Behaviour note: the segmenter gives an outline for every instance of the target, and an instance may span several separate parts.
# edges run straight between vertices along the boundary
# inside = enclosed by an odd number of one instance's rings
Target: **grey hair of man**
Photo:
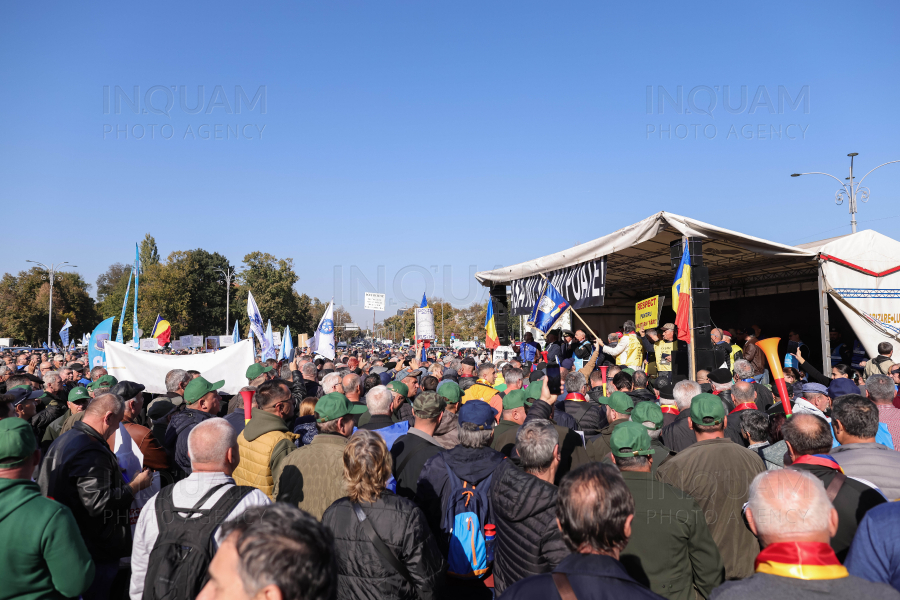
[[[610,344],[617,345],[619,341],[619,337],[617,333],[612,333],[608,334],[608,343]]]
[[[733,370],[734,374],[734,379],[739,380],[748,379],[753,377],[754,369],[753,365],[748,361],[744,359],[735,361]]]
[[[873,401],[878,404],[890,404],[896,393],[894,388],[894,384],[890,376],[881,374],[876,374],[866,378],[866,391]]]
[[[165,384],[167,392],[178,392],[180,387],[184,383],[186,384],[189,380],[190,376],[185,370],[179,369],[173,369],[168,372],[165,377]]]
[[[677,408],[682,411],[690,409],[692,399],[701,393],[701,389],[700,385],[693,381],[687,380],[677,382],[673,389],[673,394]]]
[[[366,405],[368,410],[371,415],[389,415],[391,411],[391,405],[393,401],[393,395],[390,389],[383,385],[380,385],[373,388],[366,394],[365,399]]]
[[[302,375],[308,378],[314,378],[317,376],[318,370],[314,362],[305,362],[301,367],[301,371]]]
[[[59,371],[49,371],[43,375],[43,381],[45,385],[52,384],[61,380],[61,376]]]
[[[291,381],[292,375],[291,371],[290,364],[283,364],[280,369],[280,377],[287,381]]]
[[[734,383],[733,380],[725,383],[717,383],[710,380],[711,389],[715,391],[722,391],[729,390],[733,389]]]
[[[495,366],[491,363],[485,362],[478,366],[477,370],[478,378],[483,379],[485,375],[491,371],[496,371]]]
[[[580,371],[573,371],[565,376],[565,383],[566,391],[570,393],[581,393],[586,383],[586,378]]]
[[[223,418],[214,417],[201,422],[190,431],[188,438],[188,454],[192,464],[225,464],[227,450],[233,449],[233,460],[237,459],[238,446],[237,435],[233,427]]]
[[[558,446],[559,436],[555,426],[547,419],[534,419],[520,427],[516,435],[516,451],[520,459],[520,466],[527,472],[542,472],[549,468],[553,460],[553,450]]]
[[[623,333],[627,334],[635,332],[636,329],[634,321],[630,320],[626,320],[623,325]]]
[[[829,531],[830,518],[833,507],[827,496],[822,481],[809,472],[792,469],[782,469],[764,471],[756,476],[750,486],[748,508],[752,513],[758,536],[762,539],[773,536],[783,539],[792,535],[800,537]]]
[[[746,402],[753,402],[756,397],[756,391],[754,386],[750,383],[741,381],[734,384],[732,391],[732,395],[735,405]]]
[[[467,448],[479,448],[489,446],[493,437],[493,429],[484,429],[480,426],[472,423],[460,423],[458,430],[458,437],[460,445]]]
[[[322,380],[321,384],[325,394],[334,392],[336,387],[340,384],[342,380],[342,376],[338,373],[328,373]]]
[[[508,386],[511,385],[515,385],[523,381],[524,377],[522,370],[514,367],[509,368],[504,376],[504,379]]]

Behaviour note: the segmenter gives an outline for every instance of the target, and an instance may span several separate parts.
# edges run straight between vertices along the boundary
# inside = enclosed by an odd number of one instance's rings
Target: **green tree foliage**
[[[16,276],[6,273],[0,282],[0,337],[10,337],[18,342],[39,345],[46,341],[47,331],[50,285],[47,271],[36,266],[27,271],[22,271]],[[55,275],[53,291],[52,339],[48,343],[60,343],[58,333],[68,317],[71,324],[70,339],[80,338],[82,334],[91,332],[98,321],[98,315],[88,291],[90,287],[78,273],[60,272]]]
[[[149,233],[147,233],[140,245],[139,251],[139,255],[142,271],[154,265],[159,264],[160,260],[158,249],[154,237]]]
[[[256,251],[246,255],[243,261],[246,268],[239,275],[239,287],[236,295],[241,317],[241,333],[245,338],[249,325],[246,315],[247,294],[251,291],[264,320],[271,320],[274,330],[283,330],[285,326],[290,326],[293,334],[304,333],[311,334],[318,321],[313,322],[312,313],[314,303],[307,296],[298,294],[293,286],[299,280],[294,271],[292,258],[279,259],[270,254]]]
[[[483,341],[485,335],[484,320],[486,315],[487,303],[474,303],[468,307],[458,308],[454,307],[448,302],[436,298],[429,299],[428,306],[434,310],[435,330],[437,337],[437,342],[441,343],[442,327],[443,323],[443,344],[449,344],[451,333],[455,333],[458,339],[469,341],[475,339]],[[402,311],[400,315],[395,314],[379,322],[379,331],[379,336],[389,338],[393,336],[394,341],[401,341],[405,338],[413,340],[415,328],[414,317],[414,308],[410,307]],[[383,325],[384,331],[380,330]],[[441,310],[443,306],[443,316]]]

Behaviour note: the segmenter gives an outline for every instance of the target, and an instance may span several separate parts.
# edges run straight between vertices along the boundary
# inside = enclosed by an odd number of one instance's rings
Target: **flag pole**
[[[574,309],[570,303],[568,309],[570,311],[579,319],[595,340],[600,338],[597,335],[584,320]],[[542,272],[541,274],[540,274],[542,278],[549,283],[548,279]]]
[[[696,382],[696,368],[695,345],[695,336],[693,314],[693,284],[691,284],[690,291],[689,323],[690,333],[690,338],[688,356],[689,379]],[[683,252],[690,252],[688,238],[687,236],[682,236]],[[691,275],[693,275],[693,265],[691,265]]]

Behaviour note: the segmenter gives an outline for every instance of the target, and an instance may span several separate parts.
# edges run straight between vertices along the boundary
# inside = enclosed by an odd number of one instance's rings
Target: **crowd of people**
[[[633,598],[756,600],[761,597],[900,598],[900,493],[900,364],[893,363],[891,343],[879,345],[879,356],[857,369],[841,361],[819,371],[794,333],[786,368],[787,398],[774,389],[754,331],[712,330],[716,365],[683,377],[674,325],[641,332],[629,321],[605,339],[588,340],[584,331],[550,332],[543,347],[528,334],[512,359],[493,363],[489,353],[368,348],[340,352],[332,359],[298,351],[289,361],[258,360],[243,373],[252,399],[247,413],[242,394],[222,395],[223,381],[209,381],[202,372],[174,369],[161,382],[119,380],[102,367],[86,368],[79,353],[5,352],[0,377],[0,554],[6,568],[0,598],[169,599],[191,598],[284,600],[482,598],[590,600]]]

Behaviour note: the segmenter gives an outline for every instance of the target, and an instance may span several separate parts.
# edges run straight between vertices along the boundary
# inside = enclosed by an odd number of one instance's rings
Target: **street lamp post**
[[[846,178],[847,183],[842,182],[839,178],[825,172],[793,173],[790,177],[798,177],[802,175],[817,174],[825,175],[831,177],[840,183],[842,187],[835,194],[835,201],[837,205],[841,205],[846,195],[848,202],[848,206],[851,217],[851,225],[852,233],[857,233],[857,227],[856,215],[857,211],[857,198],[864,203],[869,200],[870,190],[866,187],[862,187],[863,180],[875,170],[887,165],[900,162],[900,160],[890,161],[882,164],[874,168],[864,175],[854,187],[853,165],[854,159],[859,154],[854,152],[846,155],[851,158],[850,165],[850,173],[848,178]]]
[[[222,273],[225,278],[227,287],[226,300],[226,329],[225,334],[229,335],[230,313],[230,289],[232,280],[235,275],[235,270],[228,268],[224,269],[217,268],[215,271]]]
[[[39,262],[30,260],[26,260],[26,262],[32,263],[40,266],[49,272],[49,305],[48,326],[47,345],[50,346],[52,339],[52,314],[53,288],[55,280],[55,275],[63,265],[67,265],[73,268],[77,268],[78,267],[67,262],[63,262],[56,265],[52,264],[49,266]]]

